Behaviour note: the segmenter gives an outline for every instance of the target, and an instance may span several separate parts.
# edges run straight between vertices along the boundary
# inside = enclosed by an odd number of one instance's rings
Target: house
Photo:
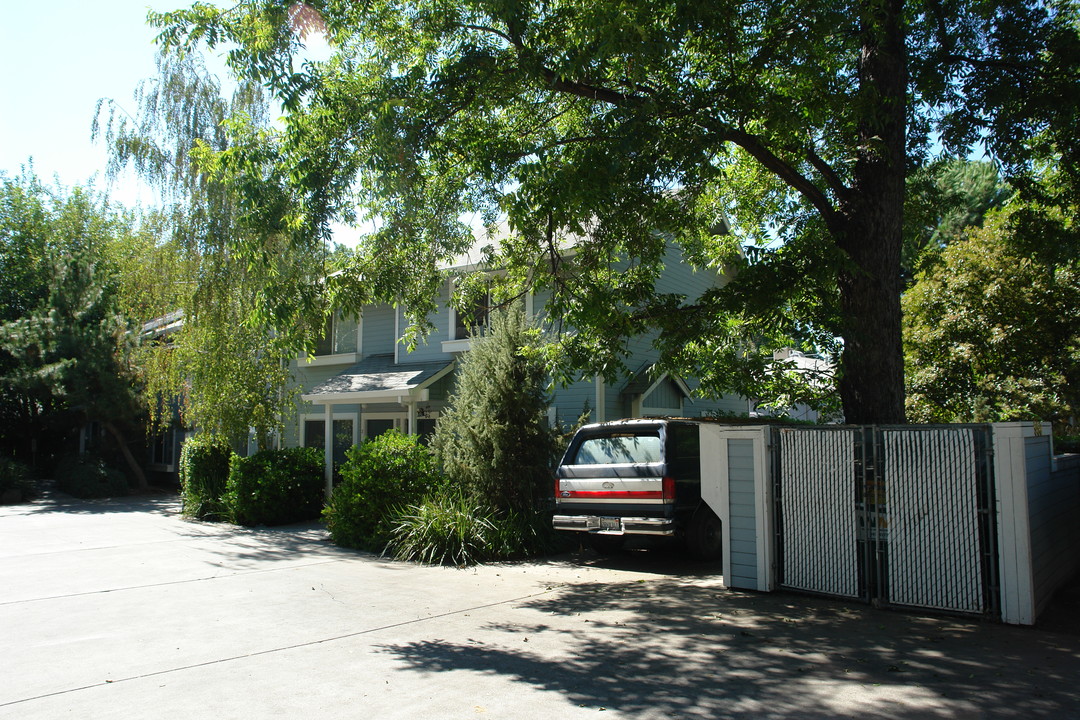
[[[296,359],[293,371],[301,387],[301,404],[294,422],[286,424],[283,440],[286,445],[320,447],[327,453],[328,479],[333,465],[343,461],[348,447],[392,429],[423,436],[430,435],[453,390],[455,361],[469,349],[471,328],[485,317],[483,306],[470,313],[459,313],[449,305],[456,276],[484,269],[475,258],[467,257],[445,268],[446,278],[437,303],[439,310],[430,319],[436,330],[411,351],[401,340],[407,324],[403,309],[387,305],[370,305],[357,317],[334,315],[313,355]],[[583,377],[567,387],[555,387],[549,421],[569,426],[588,408],[593,422],[648,415],[685,416],[739,415],[748,412],[747,400],[739,397],[694,398],[695,381],[652,371],[659,354],[645,337],[631,340],[632,354],[626,365],[635,371],[617,383],[609,383],[601,377]],[[670,246],[665,272],[658,283],[658,290],[683,293],[691,299],[726,280],[720,273],[690,267],[677,247]],[[545,305],[545,293],[525,296],[526,313],[536,318]]]

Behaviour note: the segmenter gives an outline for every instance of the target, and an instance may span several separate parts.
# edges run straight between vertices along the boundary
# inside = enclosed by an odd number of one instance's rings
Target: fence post
[[[998,529],[998,542],[1002,622],[1013,624],[1033,624],[1035,619],[1034,587],[1028,493],[1025,437],[1034,436],[1034,425],[1029,422],[993,423],[994,475],[996,486],[996,518]]]

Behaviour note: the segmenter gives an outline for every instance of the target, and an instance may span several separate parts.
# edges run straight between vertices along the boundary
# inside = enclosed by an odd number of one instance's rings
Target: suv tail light
[[[662,496],[665,501],[674,501],[676,496],[676,483],[674,478],[670,476],[665,476],[662,480]]]

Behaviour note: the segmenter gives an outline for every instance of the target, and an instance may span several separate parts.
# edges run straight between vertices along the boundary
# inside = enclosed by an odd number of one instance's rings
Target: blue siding
[[[1077,553],[1080,549],[1080,534],[1077,530],[1076,518],[1080,512],[1080,468],[1077,464],[1059,461],[1061,466],[1057,472],[1052,472],[1049,436],[1026,437],[1025,444],[1032,565],[1036,611],[1045,606],[1057,588],[1070,578],[1077,568]]]
[[[731,578],[726,579],[729,586],[757,588],[758,577],[757,564],[757,526],[755,505],[754,442],[749,439],[728,439],[729,514],[729,554],[731,562]]]

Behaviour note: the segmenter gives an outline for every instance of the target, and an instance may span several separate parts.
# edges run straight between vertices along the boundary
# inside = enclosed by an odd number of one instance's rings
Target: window
[[[462,340],[472,337],[477,330],[487,325],[491,304],[490,294],[486,294],[472,302],[467,310],[461,311],[454,309],[454,325],[451,339]]]
[[[348,448],[355,444],[355,419],[350,417],[333,419],[333,447],[332,454],[335,471],[345,461]],[[303,420],[303,432],[302,443],[304,447],[310,447],[325,449],[325,419],[316,419],[308,417]]]
[[[172,467],[174,463],[175,431],[171,428],[154,436],[152,443],[152,453],[151,464],[156,466],[167,467]]]
[[[347,319],[336,313],[327,318],[323,333],[316,344],[315,357],[348,354],[354,354],[359,352],[359,325],[354,319]]]
[[[588,438],[583,441],[576,454],[575,464],[582,465],[605,464],[635,464],[660,462],[662,458],[660,436],[655,434],[621,434]]]

